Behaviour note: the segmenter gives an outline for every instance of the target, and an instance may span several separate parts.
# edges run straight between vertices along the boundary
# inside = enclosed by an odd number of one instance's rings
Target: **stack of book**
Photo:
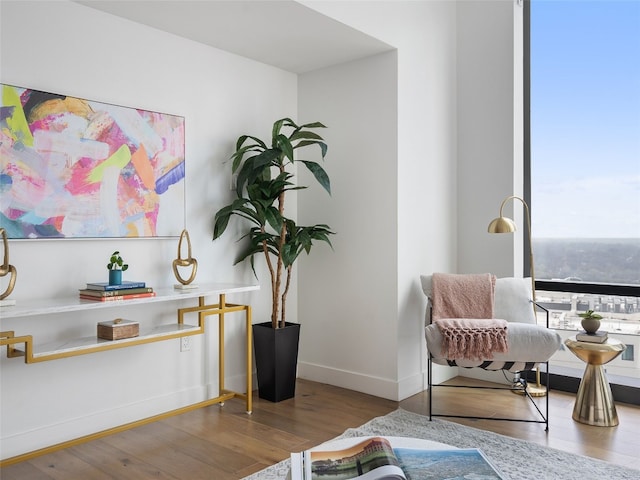
[[[145,282],[124,281],[119,285],[109,285],[109,282],[87,283],[86,289],[80,289],[79,294],[80,298],[85,300],[102,301],[111,301],[143,298],[154,297],[156,294],[151,287],[147,287]]]
[[[582,331],[576,334],[576,340],[583,342],[594,343],[605,343],[608,338],[608,333],[605,331],[597,331],[594,333],[587,333],[586,331]]]

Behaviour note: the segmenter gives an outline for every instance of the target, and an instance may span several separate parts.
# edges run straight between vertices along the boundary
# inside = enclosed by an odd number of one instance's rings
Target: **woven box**
[[[129,338],[139,336],[139,323],[137,322],[121,319],[114,319],[116,320],[99,322],[97,328],[97,334],[98,338],[109,340],[116,340]]]

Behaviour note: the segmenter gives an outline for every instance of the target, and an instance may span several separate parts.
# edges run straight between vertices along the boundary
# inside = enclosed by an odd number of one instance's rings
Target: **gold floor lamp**
[[[503,209],[506,203],[510,200],[518,200],[523,204],[526,216],[529,245],[529,260],[533,302],[536,301],[535,286],[534,264],[532,238],[531,231],[531,219],[528,205],[522,197],[511,195],[504,199],[501,204],[499,213],[499,217],[491,221],[488,227],[488,233],[513,233],[517,230],[515,222],[510,218],[503,216]],[[528,385],[528,389],[531,396],[542,396],[546,395],[546,389],[540,384],[540,373],[539,366],[536,370],[536,386]],[[533,304],[534,318],[536,317],[535,303]],[[518,390],[512,390],[516,393],[525,393]]]

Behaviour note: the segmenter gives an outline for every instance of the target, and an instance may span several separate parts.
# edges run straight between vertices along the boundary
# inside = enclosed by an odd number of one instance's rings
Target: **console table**
[[[0,327],[0,346],[6,346],[8,358],[23,358],[26,364],[49,361],[64,358],[201,334],[205,332],[205,319],[212,315],[218,315],[218,333],[219,387],[218,396],[195,404],[88,436],[95,438],[188,411],[214,404],[222,404],[231,397],[245,399],[247,414],[252,412],[252,329],[251,306],[226,303],[226,295],[259,290],[259,285],[249,285],[221,283],[202,285],[194,289],[155,288],[156,297],[101,302],[81,299],[77,297],[20,301],[15,305],[0,307],[0,321],[62,313],[81,313],[118,307],[181,301],[187,299],[198,300],[196,305],[176,309],[177,314],[176,323],[157,326],[145,326],[145,319],[139,319],[140,331],[137,337],[115,340],[100,339],[96,336],[66,339],[61,342],[36,343],[32,334],[16,334],[15,330],[5,330]],[[243,311],[246,328],[246,392],[237,392],[225,389],[225,359],[224,348],[225,314]],[[45,449],[3,461],[0,466],[21,461],[34,456],[81,443],[86,439],[81,438]],[[185,324],[185,314],[197,314],[197,324]],[[206,297],[218,297],[218,303],[207,303]],[[24,328],[28,330],[28,322],[24,322]]]

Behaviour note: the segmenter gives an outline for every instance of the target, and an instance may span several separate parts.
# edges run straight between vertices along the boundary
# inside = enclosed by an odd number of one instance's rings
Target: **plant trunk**
[[[275,272],[273,266],[269,252],[267,242],[262,241],[263,251],[270,275],[272,296],[272,309],[271,318],[272,328],[277,328],[277,303],[278,293],[275,280],[276,278]],[[262,226],[260,230],[264,233],[266,227]]]
[[[278,255],[276,271],[275,286],[273,290],[272,324],[274,329],[284,327],[285,322],[284,305],[280,305],[280,296],[281,280],[283,267],[282,252],[286,239],[286,224],[284,221],[281,226],[280,237],[280,243],[278,246]],[[284,215],[284,211],[285,191],[282,191],[278,198],[278,210],[282,218]],[[284,167],[282,165],[279,172],[284,173]],[[280,310],[282,307],[282,317],[279,319]]]
[[[281,316],[280,327],[284,327],[285,323],[286,315],[286,300],[290,285],[292,269],[292,265],[289,265],[286,270],[287,274],[285,286],[281,299],[281,308],[282,314]]]

